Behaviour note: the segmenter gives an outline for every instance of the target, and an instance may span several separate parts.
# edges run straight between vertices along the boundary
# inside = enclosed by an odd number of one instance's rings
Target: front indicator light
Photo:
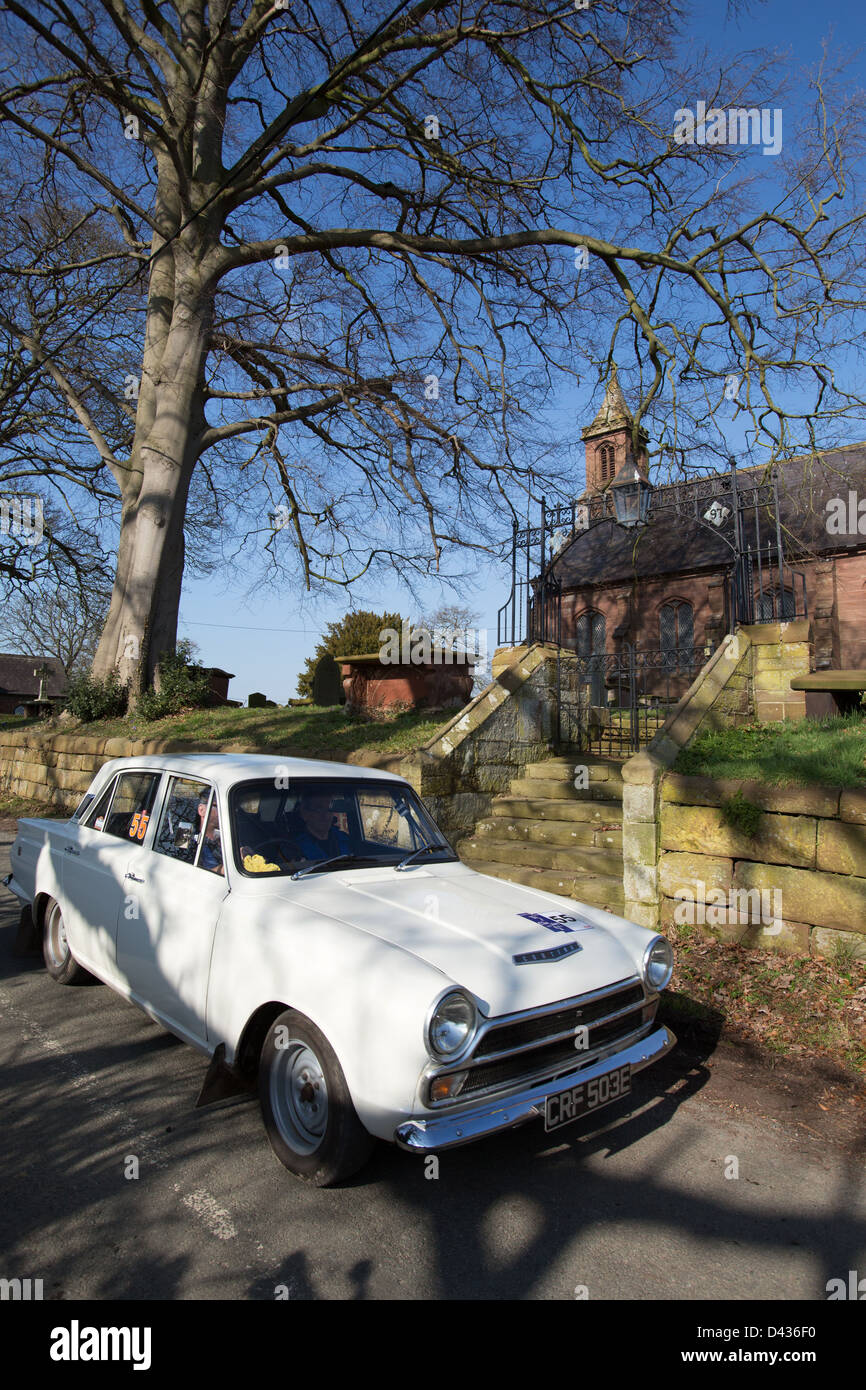
[[[438,1076],[430,1084],[430,1101],[441,1101],[456,1097],[461,1090],[468,1074],[466,1070],[445,1076]]]

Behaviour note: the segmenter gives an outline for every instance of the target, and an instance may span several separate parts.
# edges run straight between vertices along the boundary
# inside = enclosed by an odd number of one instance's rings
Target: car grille
[[[560,1010],[507,1024],[492,1027],[482,1038],[473,1055],[473,1060],[493,1054],[515,1050],[567,1031],[573,1034],[577,1025],[590,1025],[598,1019],[632,1006],[642,1005],[644,1001],[643,989],[638,983],[588,1001],[573,1000]]]
[[[471,1056],[456,1068],[469,1071],[456,1099],[461,1101],[477,1093],[507,1088],[534,1077],[550,1076],[576,1070],[585,1065],[600,1051],[628,1038],[650,1023],[646,1015],[647,1002],[642,985],[629,981],[597,995],[567,1001],[550,1011],[493,1025],[483,1035]],[[575,1050],[575,1031],[578,1026],[587,1026],[587,1048]]]

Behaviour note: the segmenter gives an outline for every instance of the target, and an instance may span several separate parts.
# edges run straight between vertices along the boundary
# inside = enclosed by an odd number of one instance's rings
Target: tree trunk
[[[142,690],[152,685],[160,656],[174,648],[183,573],[184,523],[190,478],[198,457],[198,443],[205,423],[202,385],[213,314],[213,290],[199,273],[178,274],[176,245],[170,320],[161,336],[149,322],[129,486],[124,496],[118,561],[110,610],[93,665],[93,676],[104,677],[115,667],[129,687],[132,704]],[[150,288],[164,322],[166,284],[167,274],[155,275]]]

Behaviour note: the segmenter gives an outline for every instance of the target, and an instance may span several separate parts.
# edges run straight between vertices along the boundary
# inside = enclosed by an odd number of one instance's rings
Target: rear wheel
[[[51,898],[45,907],[43,919],[43,955],[47,971],[56,982],[66,985],[82,984],[93,978],[74,959],[69,946],[61,906]]]
[[[299,1012],[287,1009],[274,1020],[263,1045],[259,1070],[259,1094],[264,1122],[271,1145],[280,1162],[293,1174],[318,1186],[329,1186],[344,1180],[359,1170],[371,1155],[375,1141],[358,1120],[338,1058],[320,1030]]]

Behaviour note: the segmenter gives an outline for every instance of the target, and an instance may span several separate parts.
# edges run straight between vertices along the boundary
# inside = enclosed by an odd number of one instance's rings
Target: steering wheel
[[[284,863],[294,866],[305,857],[292,841],[274,838],[263,843],[252,849],[252,854],[257,854],[266,859],[282,859]]]

